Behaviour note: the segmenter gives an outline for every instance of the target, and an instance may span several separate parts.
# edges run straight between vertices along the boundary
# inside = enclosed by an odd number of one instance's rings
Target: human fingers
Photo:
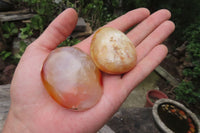
[[[119,17],[105,25],[107,27],[111,27],[121,30],[123,32],[124,32],[133,26],[144,20],[145,18],[149,16],[150,13],[148,9],[144,8],[141,8],[137,9],[130,11],[123,15]],[[89,54],[90,48],[90,43],[92,38],[92,34],[91,36],[79,43],[80,44],[75,45],[75,47],[79,47],[80,48],[84,51]]]
[[[145,38],[153,31],[154,31],[156,27],[157,27],[165,21],[169,19],[171,17],[171,13],[167,10],[166,9],[162,9],[156,12],[151,15],[138,25],[132,30],[127,34],[127,35],[136,47],[144,38]]]
[[[137,64],[134,69],[133,69],[129,72],[124,75],[122,79],[123,80],[122,82],[123,86],[122,90],[125,90],[127,95],[131,92],[131,90],[135,87],[153,71],[161,62],[166,56],[168,51],[167,47],[164,45],[159,45],[155,47]]]
[[[114,20],[105,25],[107,27],[112,27],[117,29],[123,32],[125,32],[127,30],[140,22],[150,15],[150,13],[148,9],[144,8],[140,8],[130,11]]]
[[[174,23],[170,21],[166,21],[161,24],[150,34],[136,47],[137,55],[137,62],[141,61],[155,46],[160,44],[174,31],[175,27]]]
[[[75,27],[77,22],[78,16],[76,12],[73,8],[69,8],[64,11],[57,17],[51,23],[43,33],[33,44],[34,45],[42,49],[46,49],[46,50],[50,51],[54,49],[62,42],[69,36]]]

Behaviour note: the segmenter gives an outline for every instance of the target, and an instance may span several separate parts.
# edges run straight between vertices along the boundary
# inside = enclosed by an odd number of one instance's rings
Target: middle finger
[[[136,46],[152,32],[157,27],[162,23],[167,20],[171,17],[171,13],[167,10],[166,9],[162,9],[156,12],[151,15],[138,25],[132,30],[127,34],[127,35],[133,43]]]

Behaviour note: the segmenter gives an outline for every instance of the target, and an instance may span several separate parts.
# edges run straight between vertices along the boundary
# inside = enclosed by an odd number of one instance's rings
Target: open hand
[[[3,132],[22,133],[30,132],[37,133],[90,133],[98,131],[118,109],[123,102],[134,88],[153,71],[156,66],[164,59],[167,53],[167,47],[161,44],[173,31],[175,26],[172,22],[168,20],[171,16],[170,12],[166,10],[160,10],[150,15],[149,11],[144,8],[140,8],[131,11],[107,24],[106,26],[113,27],[122,31],[125,32],[132,27],[136,26],[126,34],[136,47],[137,55],[138,59],[135,68],[129,72],[123,75],[111,75],[103,73],[103,89],[104,93],[100,101],[92,108],[86,111],[80,112],[75,112],[62,107],[55,102],[49,95],[42,84],[40,72],[45,59],[52,50],[54,49],[72,33],[77,21],[77,15],[74,9],[67,9],[55,19],[38,39],[28,46],[18,65],[13,78],[11,86],[11,107],[4,128]],[[89,54],[90,50],[90,43],[92,36],[91,36],[74,46],[81,49],[85,52]]]

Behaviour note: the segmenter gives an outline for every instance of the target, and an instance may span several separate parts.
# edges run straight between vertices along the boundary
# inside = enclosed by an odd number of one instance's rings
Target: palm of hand
[[[77,20],[77,16],[73,9],[69,9],[64,12],[55,20],[52,23],[40,37],[27,48],[18,66],[13,79],[11,87],[11,95],[12,103],[10,112],[20,121],[24,123],[24,127],[33,132],[94,132],[100,128],[117,110],[134,87],[138,84],[160,63],[167,53],[167,50],[165,46],[159,44],[173,32],[174,26],[172,22],[168,21],[170,14],[167,10],[160,10],[149,17],[149,12],[145,9],[138,9],[134,10],[111,22],[106,25],[116,28],[120,30],[125,31],[136,24],[142,22],[127,34],[127,35],[133,42],[136,46],[138,59],[136,67],[131,71],[121,77],[121,75],[110,75],[103,73],[103,81],[104,93],[98,104],[93,108],[83,112],[74,112],[66,109],[55,103],[47,93],[41,81],[40,73],[44,61],[52,49],[53,49],[69,35],[73,29]],[[89,53],[89,45],[91,38],[90,37],[75,46],[80,48],[87,53]],[[67,23],[66,20],[70,20]]]

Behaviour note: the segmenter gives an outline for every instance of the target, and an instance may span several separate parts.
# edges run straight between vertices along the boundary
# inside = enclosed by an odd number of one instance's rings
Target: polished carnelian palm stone
[[[102,86],[101,72],[99,70],[93,62],[90,56],[84,53],[84,52],[77,48],[71,47],[65,47],[61,48],[58,48],[52,51],[47,58],[44,63],[41,74],[43,83],[45,88],[55,101],[64,107],[69,109],[78,110],[80,111],[88,109],[94,106],[100,99],[103,93]]]
[[[102,27],[96,31],[92,39],[91,44],[90,50],[91,52],[91,56],[94,62],[100,70],[106,73],[113,74],[122,74],[129,71],[136,65],[137,59],[135,47],[130,39],[122,32],[116,29],[109,27]]]

